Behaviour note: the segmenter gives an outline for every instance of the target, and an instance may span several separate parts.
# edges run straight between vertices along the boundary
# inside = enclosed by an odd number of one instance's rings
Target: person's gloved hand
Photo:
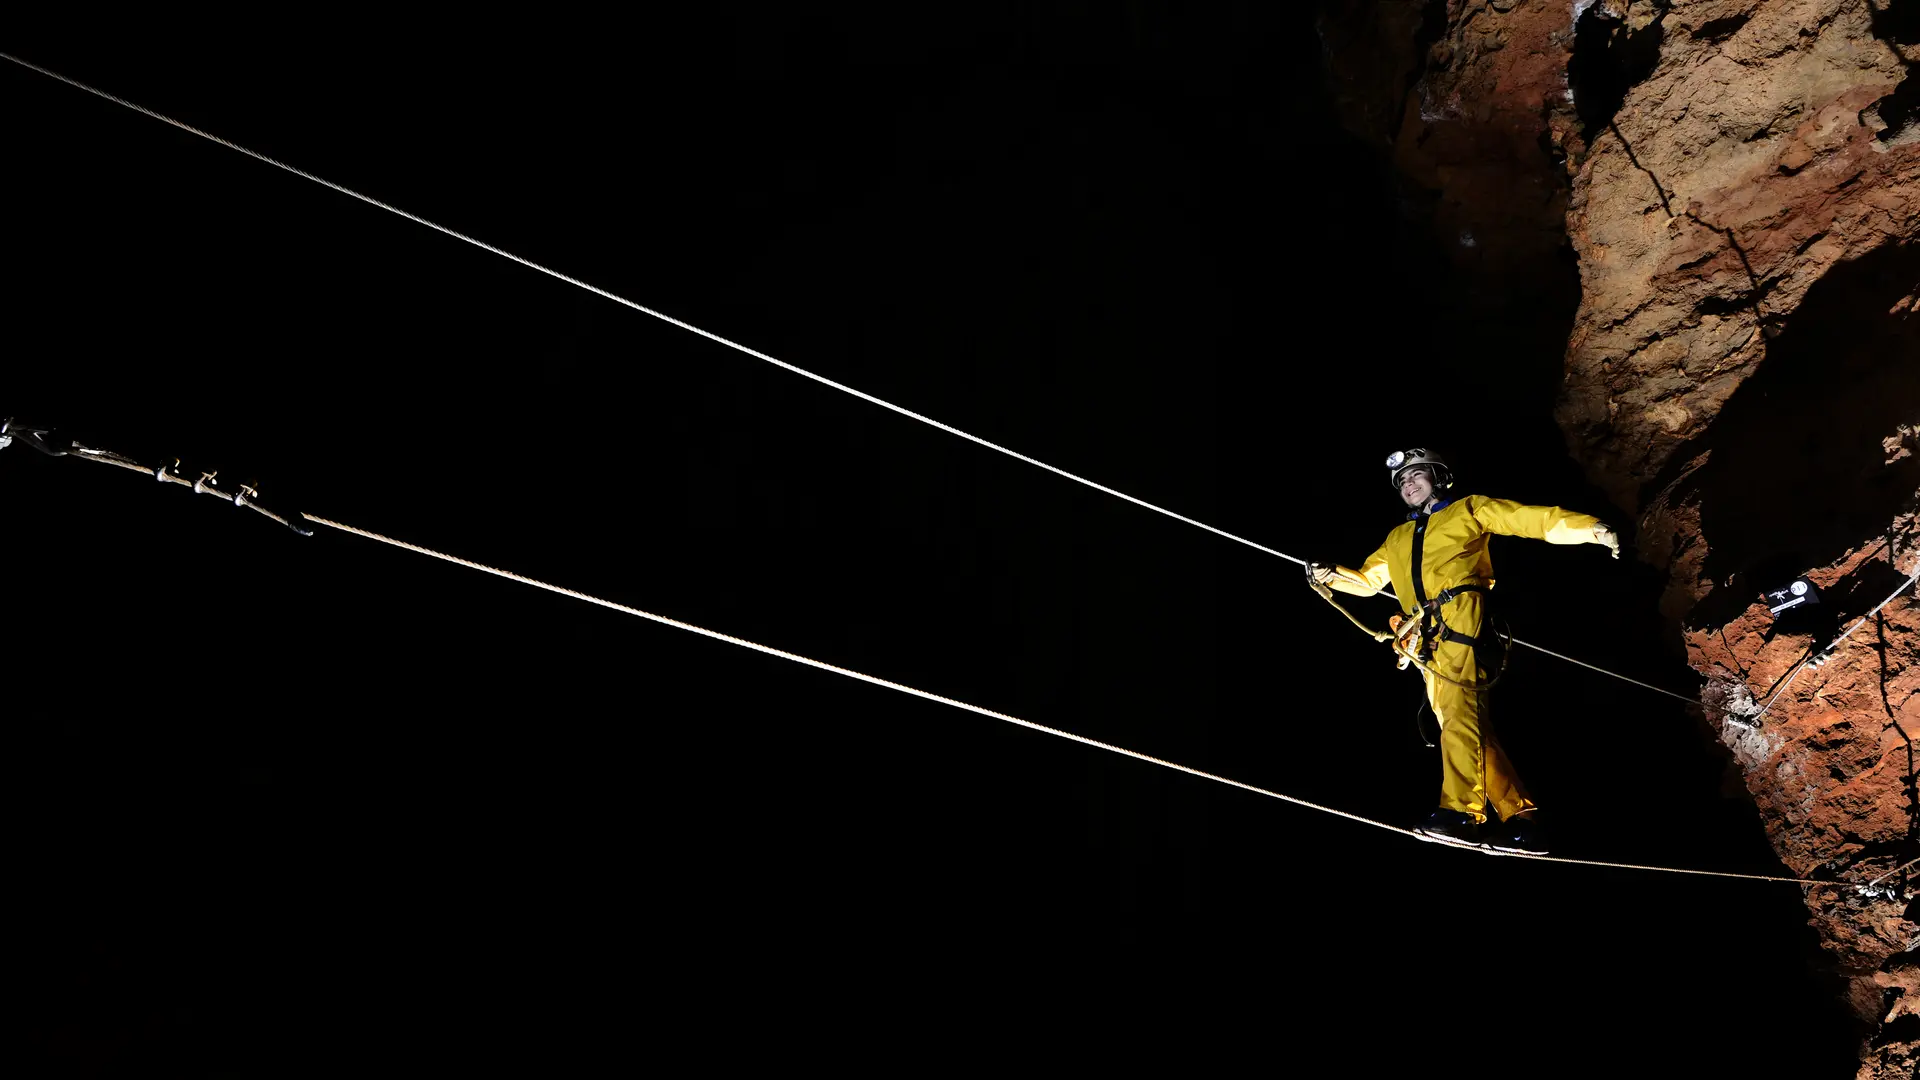
[[[1320,562],[1307,562],[1305,566],[1306,575],[1310,585],[1324,587],[1337,577],[1337,566],[1333,564]]]
[[[1609,547],[1613,558],[1618,560],[1621,551],[1619,538],[1613,529],[1603,523],[1595,527],[1594,532],[1595,541]]]

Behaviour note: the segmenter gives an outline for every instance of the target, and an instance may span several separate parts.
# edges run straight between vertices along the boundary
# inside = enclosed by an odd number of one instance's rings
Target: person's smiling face
[[[1406,505],[1417,508],[1425,505],[1434,497],[1434,489],[1429,468],[1416,467],[1410,469],[1401,477],[1400,492]]]

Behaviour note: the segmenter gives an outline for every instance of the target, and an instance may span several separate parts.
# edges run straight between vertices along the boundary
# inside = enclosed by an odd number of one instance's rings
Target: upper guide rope
[[[788,371],[1085,486],[1257,550],[1305,566],[1305,560],[1109,487],[777,358],[412,213],[100,89],[3,51],[0,58],[177,128],[509,260]],[[1684,701],[1695,702],[1695,698],[1666,690],[1592,664],[1588,664],[1516,638],[1513,642]]]

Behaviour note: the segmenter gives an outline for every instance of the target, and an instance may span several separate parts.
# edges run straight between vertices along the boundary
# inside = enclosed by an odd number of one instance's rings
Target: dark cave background
[[[1854,1046],[1793,887],[1483,858],[1398,837],[330,532],[310,538],[133,474],[36,456],[18,443],[0,456],[11,519],[10,748],[32,1046],[43,1076],[329,1072],[349,1063],[560,1069],[677,1055],[889,1066],[903,1054],[1066,1064],[1152,1052],[1406,1068],[1470,1054],[1547,1071],[1839,1070]],[[108,45],[87,34],[11,42],[16,54],[831,378],[1288,553],[1357,563],[1400,517],[1379,461],[1401,445],[1444,446],[1470,490],[1625,518],[1581,479],[1551,418],[1574,275],[1525,296],[1487,296],[1431,240],[1384,162],[1333,124],[1309,5],[1222,5],[1204,14],[1139,3],[900,18],[761,13],[463,31],[304,28],[231,49],[176,23]],[[123,452],[259,482],[263,498],[1374,818],[1410,823],[1433,805],[1439,763],[1412,733],[1418,686],[1301,586],[1297,568],[853,399],[7,63],[12,347],[3,409]],[[1780,873],[1715,744],[1679,702],[1525,653],[1497,698],[1503,738],[1576,857]],[[1654,609],[1659,576],[1598,549],[1496,541],[1501,593],[1518,636],[1683,692],[1696,685]]]

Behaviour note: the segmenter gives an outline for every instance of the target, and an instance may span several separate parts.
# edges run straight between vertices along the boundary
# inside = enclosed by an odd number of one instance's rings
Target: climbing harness
[[[1390,629],[1384,632],[1373,629],[1334,598],[1332,588],[1312,578],[1312,564],[1308,564],[1307,580],[1310,588],[1357,628],[1377,642],[1388,644],[1395,655],[1398,669],[1404,670],[1410,666],[1437,679],[1468,690],[1483,691],[1490,689],[1505,671],[1504,661],[1487,682],[1467,683],[1453,678],[1431,666],[1432,646],[1423,632],[1424,620],[1396,614],[1389,616]],[[1444,640],[1461,641],[1478,648],[1479,640],[1471,636],[1448,630],[1452,636]],[[1447,600],[1469,588],[1463,585],[1440,594]],[[1505,643],[1511,636],[1496,633],[1496,637]],[[1485,591],[1483,587],[1471,586],[1474,590]],[[1434,602],[1445,603],[1439,596]]]
[[[257,490],[244,484],[235,494],[218,488],[212,471],[190,481],[172,470],[179,467],[148,467],[122,455],[73,443],[71,456],[132,470],[249,508],[304,535],[311,535],[310,523],[325,526],[781,658],[990,717],[1271,798],[1419,839],[1416,832],[1044,725],[700,627],[399,540],[309,513],[279,514],[257,504]],[[1250,547],[1305,566],[1305,561],[1118,491],[785,362],[344,187],[2,51],[1,58],[415,222],[746,354],[1071,480]],[[1503,856],[1569,864],[1787,883],[1801,886],[1845,883],[1813,879],[1608,862],[1522,852],[1493,852]],[[1314,589],[1375,640],[1390,641],[1405,664],[1462,686],[1424,663],[1409,633],[1373,631],[1331,597],[1331,590],[1317,583]],[[1679,695],[1524,642],[1515,642],[1671,696]],[[0,429],[0,449],[13,441]],[[1406,620],[1416,628],[1422,620]]]
[[[1421,646],[1423,658],[1431,659],[1434,650],[1440,642],[1461,644],[1479,652],[1486,646],[1479,638],[1455,630],[1444,621],[1443,612],[1445,605],[1457,597],[1469,592],[1477,592],[1490,598],[1490,592],[1487,586],[1477,583],[1464,583],[1446,589],[1421,605]]]
[[[1413,522],[1409,572],[1413,588],[1417,615],[1418,637],[1417,653],[1423,672],[1465,689],[1477,691],[1491,688],[1501,672],[1497,669],[1488,683],[1466,683],[1441,674],[1431,666],[1435,650],[1441,642],[1463,644],[1479,655],[1487,647],[1478,637],[1456,631],[1446,623],[1443,614],[1445,606],[1470,591],[1489,597],[1489,586],[1476,582],[1463,582],[1447,588],[1430,598],[1426,595],[1423,560],[1426,533],[1433,514],[1453,503],[1452,499],[1438,499],[1426,507],[1412,511],[1408,516]],[[1419,464],[1434,462],[1442,472],[1447,468],[1437,457],[1424,450],[1406,452],[1421,456],[1412,463],[1403,463],[1400,472]],[[1487,626],[1483,633],[1492,631],[1490,619],[1483,619]]]

